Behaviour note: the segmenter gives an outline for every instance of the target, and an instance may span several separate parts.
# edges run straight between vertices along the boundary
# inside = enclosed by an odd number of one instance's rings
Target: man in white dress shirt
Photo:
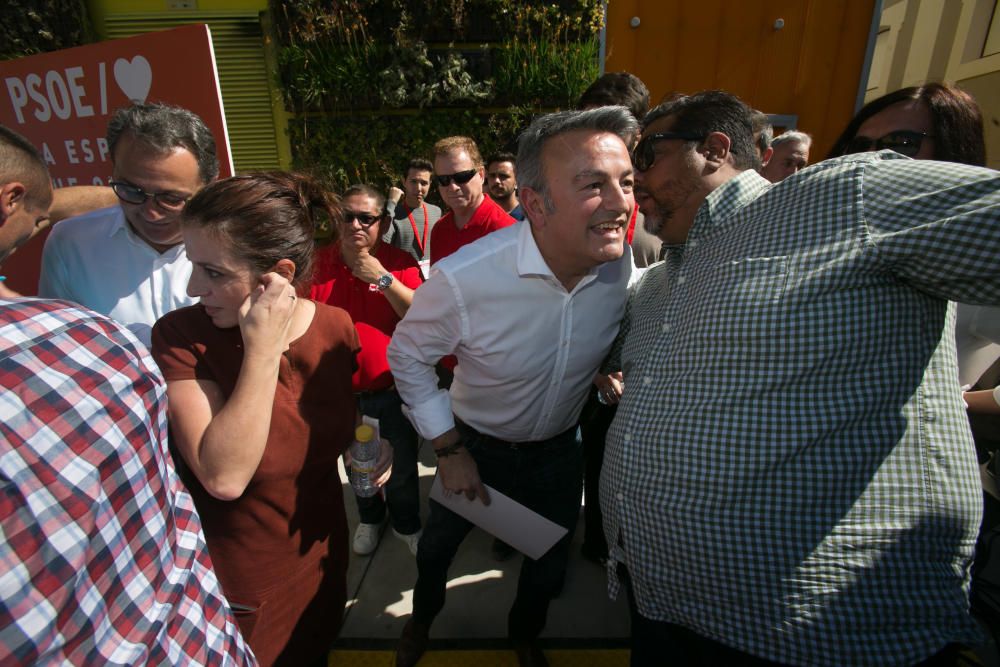
[[[416,292],[412,307],[397,328],[387,353],[396,384],[419,433],[431,442],[438,458],[438,473],[446,494],[461,493],[489,504],[485,483],[568,529],[569,533],[538,561],[525,558],[507,628],[522,665],[547,665],[535,642],[545,623],[549,602],[561,587],[581,497],[582,465],[575,427],[594,375],[618,331],[633,265],[624,234],[634,205],[632,167],[626,143],[637,132],[636,120],[622,106],[552,114],[537,119],[521,137],[518,158],[521,198],[530,223],[501,228],[434,265],[430,279]],[[397,652],[397,665],[415,665],[425,649],[430,624],[443,606],[449,564],[472,524],[432,500],[430,514],[418,550],[413,616],[405,627]],[[451,353],[459,359],[451,392],[438,389],[434,363]]]
[[[167,312],[196,302],[185,291],[192,270],[182,242],[179,221],[185,203],[203,186],[216,178],[219,169],[214,138],[199,116],[185,109],[161,104],[138,104],[118,110],[108,124],[107,143],[112,162],[112,186],[121,204],[65,220],[54,227],[44,247],[38,296],[74,301],[122,323],[148,346],[152,324]]]

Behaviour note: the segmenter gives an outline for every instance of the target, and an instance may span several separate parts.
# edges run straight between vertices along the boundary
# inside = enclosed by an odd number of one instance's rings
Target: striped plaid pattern
[[[255,663],[229,610],[214,573],[192,499],[180,483],[168,453],[164,384],[145,348],[127,330],[108,319],[59,301],[22,300],[0,302],[0,561],[0,664],[62,665],[242,665]]]
[[[925,658],[950,642],[972,642],[980,639],[967,611],[968,569],[982,509],[978,473],[957,377],[952,312],[946,300],[1000,304],[1000,179],[995,171],[951,164],[911,161],[887,152],[826,161],[773,186],[749,171],[711,192],[697,216],[685,246],[671,248],[665,261],[651,268],[634,290],[609,365],[624,369],[626,391],[608,437],[601,496],[613,567],[623,560],[633,577],[639,608],[646,617],[687,626],[700,634],[770,660],[797,665],[904,664]]]

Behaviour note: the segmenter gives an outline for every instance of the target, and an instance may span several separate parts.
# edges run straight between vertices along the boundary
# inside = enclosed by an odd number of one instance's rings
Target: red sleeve
[[[633,237],[639,209],[638,204],[634,204],[633,211],[631,217],[628,224],[626,236],[626,243],[631,246]]]
[[[201,360],[201,356],[189,335],[184,320],[184,309],[168,314],[156,322],[152,330],[151,353],[166,382],[193,379],[213,379]]]

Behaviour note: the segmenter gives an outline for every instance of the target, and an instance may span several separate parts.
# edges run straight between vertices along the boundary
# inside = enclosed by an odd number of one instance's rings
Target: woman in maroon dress
[[[173,447],[184,458],[186,480],[200,514],[214,566],[245,637],[262,664],[307,665],[323,658],[338,631],[344,609],[348,538],[337,460],[351,442],[357,415],[351,384],[358,344],[354,326],[345,311],[298,297],[295,288],[308,280],[313,254],[314,223],[319,216],[335,222],[341,213],[333,198],[303,176],[270,172],[214,181],[186,205],[182,226],[187,255],[194,266],[187,293],[200,299],[200,304],[172,312],[157,322],[153,334],[153,354],[166,380]],[[392,453],[384,446],[383,469]]]

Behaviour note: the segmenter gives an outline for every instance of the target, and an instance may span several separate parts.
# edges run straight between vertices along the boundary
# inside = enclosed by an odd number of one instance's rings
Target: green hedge
[[[599,75],[599,33],[604,21],[602,0],[564,0],[539,4],[512,0],[426,0],[418,4],[401,0],[355,0],[344,2],[309,0],[272,0],[272,14],[278,34],[280,82],[292,120],[289,128],[295,166],[322,175],[338,190],[356,182],[369,182],[384,188],[399,180],[401,167],[412,157],[428,157],[434,141],[446,135],[465,134],[476,138],[484,155],[498,149],[512,149],[517,135],[535,113],[574,106],[582,92]]]
[[[94,41],[94,36],[84,0],[3,0],[3,19],[0,23],[0,61],[81,45]]]

